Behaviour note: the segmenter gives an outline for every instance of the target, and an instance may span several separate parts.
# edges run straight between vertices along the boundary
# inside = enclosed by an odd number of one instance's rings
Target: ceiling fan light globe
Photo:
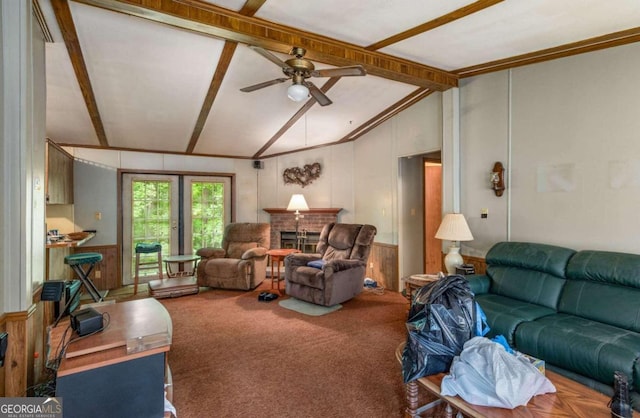
[[[309,93],[309,89],[305,86],[301,84],[292,84],[287,90],[288,98],[296,102],[299,102],[304,100],[308,97]]]

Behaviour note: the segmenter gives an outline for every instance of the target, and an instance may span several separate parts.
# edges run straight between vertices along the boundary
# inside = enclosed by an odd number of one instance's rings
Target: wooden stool
[[[85,253],[80,253],[69,255],[64,258],[64,263],[69,265],[72,268],[95,302],[102,302],[102,296],[90,278],[90,275],[96,263],[100,262],[103,258],[102,254],[98,253],[87,252]],[[70,297],[69,301],[72,301],[77,293],[79,292],[81,287],[78,287],[75,293]],[[83,265],[86,265],[86,271]]]
[[[162,248],[160,243],[139,243],[135,245],[136,261],[136,266],[134,282],[134,295],[137,294],[139,279],[139,271],[147,269],[157,269],[159,279],[163,279],[162,256]],[[155,252],[157,255],[157,261],[140,262],[140,254],[150,254]]]

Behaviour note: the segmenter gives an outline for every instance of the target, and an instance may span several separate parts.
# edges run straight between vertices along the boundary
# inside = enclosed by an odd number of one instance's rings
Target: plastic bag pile
[[[487,323],[483,321],[484,315],[474,300],[474,295],[471,291],[465,278],[458,275],[452,275],[428,284],[417,291],[411,305],[406,324],[408,335],[402,358],[403,379],[405,383],[425,376],[448,371],[455,356],[459,355],[463,348],[465,342],[477,335],[483,335],[489,330],[481,328]]]
[[[527,404],[533,396],[556,391],[555,386],[524,357],[508,353],[503,346],[484,337],[475,337],[464,344],[464,348],[459,357],[454,359],[450,370],[450,374],[444,377],[441,384],[441,394],[445,396],[453,396],[458,395],[471,404],[494,407],[513,408]]]

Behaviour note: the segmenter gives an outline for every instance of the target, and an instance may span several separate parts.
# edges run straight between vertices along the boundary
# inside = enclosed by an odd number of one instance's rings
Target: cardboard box
[[[538,359],[529,355],[523,353],[517,352],[517,355],[522,356],[528,360],[532,364],[544,375],[545,375],[545,364],[544,360]]]

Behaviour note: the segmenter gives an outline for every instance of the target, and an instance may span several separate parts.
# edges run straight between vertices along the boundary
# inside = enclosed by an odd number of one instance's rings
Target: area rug
[[[327,307],[313,304],[294,298],[288,298],[279,301],[279,305],[284,308],[298,312],[306,315],[315,316],[321,316],[338,310],[342,308],[342,304],[338,304],[331,306]]]

